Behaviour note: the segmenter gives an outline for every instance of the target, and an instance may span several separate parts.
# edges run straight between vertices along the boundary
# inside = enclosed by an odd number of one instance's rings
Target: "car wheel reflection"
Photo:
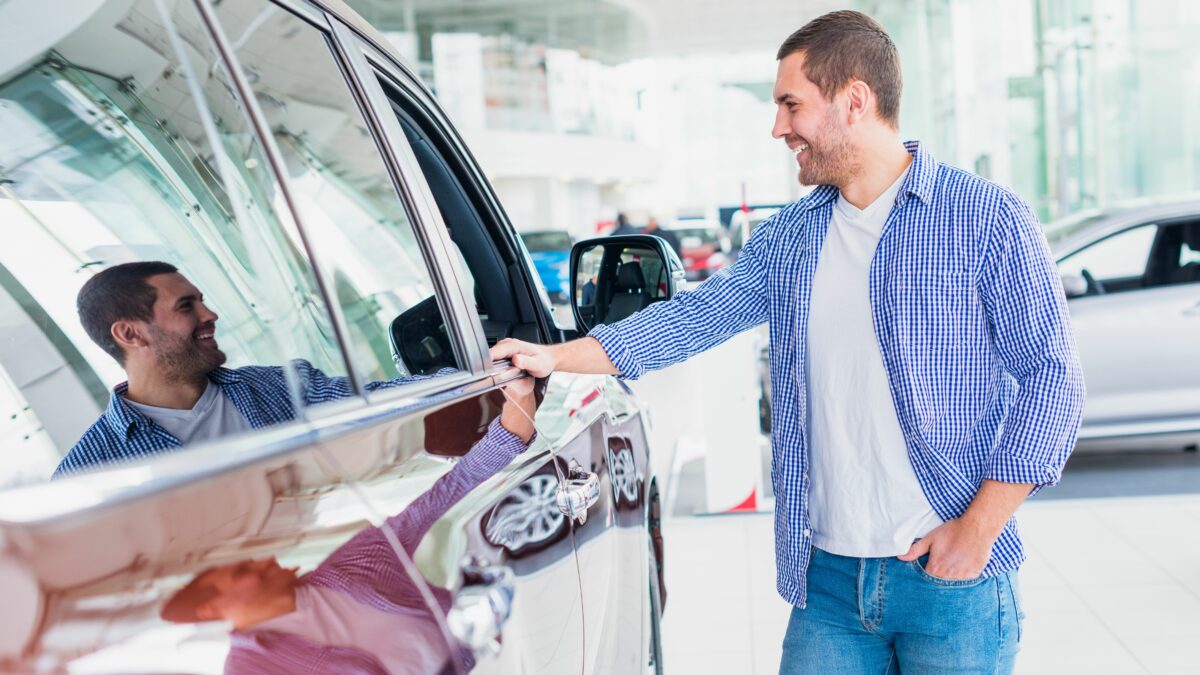
[[[639,500],[639,478],[632,451],[628,448],[623,448],[613,451],[610,447],[609,454],[609,465],[614,494],[621,503],[631,505],[637,505]]]
[[[553,475],[542,474],[529,477],[496,505],[489,514],[484,523],[484,535],[493,545],[502,547],[515,556],[537,550],[557,540],[565,530],[565,517],[558,508],[556,501],[557,478]]]

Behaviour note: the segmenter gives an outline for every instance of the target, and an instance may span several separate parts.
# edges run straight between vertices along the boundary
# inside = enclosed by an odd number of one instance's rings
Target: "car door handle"
[[[500,637],[504,626],[511,614],[515,587],[513,570],[509,566],[473,562],[463,565],[464,585],[455,595],[452,606],[447,613],[447,622],[452,634],[477,655],[494,655],[500,652]]]
[[[598,502],[600,494],[600,483],[598,475],[593,472],[584,470],[576,461],[572,459],[565,480],[560,481],[556,494],[556,502],[559,509],[565,516],[582,524],[586,522],[587,512],[590,507]]]

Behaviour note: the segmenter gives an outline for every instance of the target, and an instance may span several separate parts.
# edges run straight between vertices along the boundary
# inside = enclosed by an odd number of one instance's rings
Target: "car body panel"
[[[1200,340],[1200,283],[1186,283],[1070,297],[1068,305],[1088,391],[1088,399],[1077,447],[1082,450],[1119,450],[1194,446],[1200,439],[1200,362],[1194,357]],[[1135,204],[1109,210],[1087,212],[1064,222],[1046,225],[1055,260],[1060,263],[1109,238],[1147,224],[1166,226],[1200,221],[1200,201]]]

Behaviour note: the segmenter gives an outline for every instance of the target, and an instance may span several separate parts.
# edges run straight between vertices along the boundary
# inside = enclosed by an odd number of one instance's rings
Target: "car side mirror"
[[[585,333],[597,324],[619,321],[654,303],[670,299],[683,285],[685,278],[684,266],[670,245],[662,238],[652,235],[622,235],[590,239],[576,243],[572,249],[570,262],[571,304],[579,333]]]
[[[453,347],[435,297],[431,296],[398,315],[390,324],[389,341],[393,361],[400,376],[419,375],[431,375],[444,368],[457,368]]]
[[[1061,273],[1061,281],[1065,297],[1069,299],[1083,296],[1088,294],[1089,290],[1089,285],[1085,277],[1079,274],[1067,273]]]

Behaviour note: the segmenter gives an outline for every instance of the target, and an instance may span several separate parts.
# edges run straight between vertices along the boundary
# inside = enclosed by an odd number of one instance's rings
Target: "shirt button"
[[[812,531],[811,529],[805,528],[802,532],[803,536],[808,537],[812,536]]]

